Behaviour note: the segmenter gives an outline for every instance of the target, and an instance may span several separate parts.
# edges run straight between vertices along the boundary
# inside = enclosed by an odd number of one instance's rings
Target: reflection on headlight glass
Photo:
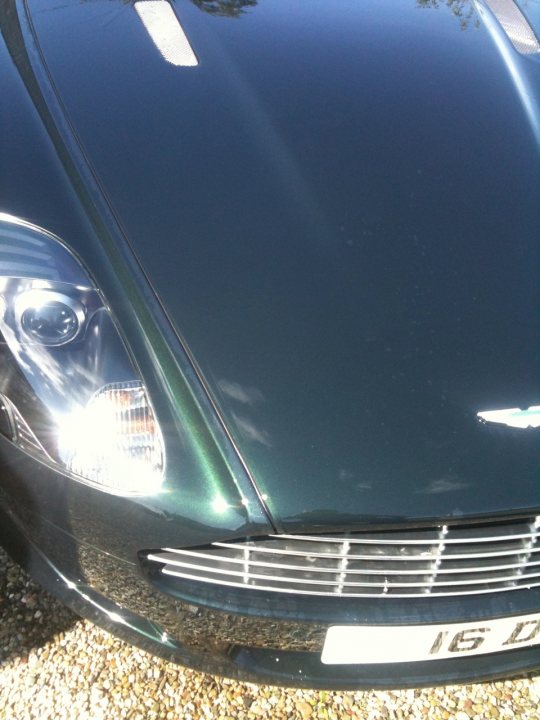
[[[10,427],[10,439],[26,451],[53,461],[76,477],[108,491],[123,494],[157,492],[162,481],[164,462],[161,434],[141,379],[129,356],[100,293],[72,254],[53,236],[35,227],[0,214],[0,326],[3,359],[0,387],[4,401],[4,417],[0,426]]]

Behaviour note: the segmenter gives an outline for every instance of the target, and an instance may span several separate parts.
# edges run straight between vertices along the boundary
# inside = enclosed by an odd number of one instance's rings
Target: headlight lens
[[[52,290],[34,290],[22,294],[16,298],[16,312],[18,324],[29,341],[34,341],[43,345],[57,346],[72,342],[77,336],[84,326],[85,319],[84,306],[74,298]]]
[[[163,479],[164,457],[162,437],[143,383],[131,360],[101,293],[69,250],[54,235],[0,213],[0,339],[3,370],[0,375],[0,431],[25,451],[57,465],[77,479],[118,494],[150,494],[159,491]]]

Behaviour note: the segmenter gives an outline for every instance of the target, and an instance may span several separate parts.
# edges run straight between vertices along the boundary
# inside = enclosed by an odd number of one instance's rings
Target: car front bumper
[[[163,590],[142,564],[127,562],[80,541],[49,522],[23,523],[10,512],[3,510],[0,516],[2,541],[8,551],[48,590],[77,613],[123,639],[165,659],[209,673],[257,683],[326,689],[399,688],[490,680],[534,671],[540,669],[540,647],[535,647],[453,659],[403,663],[347,665],[324,665],[320,659],[327,628],[333,624],[423,624],[522,614],[536,611],[540,605],[540,591],[534,590],[495,595],[489,599],[464,598],[459,601],[416,602],[403,603],[344,601],[336,600],[332,605],[295,598],[268,597],[263,593],[238,593],[197,583],[184,585],[177,597]]]

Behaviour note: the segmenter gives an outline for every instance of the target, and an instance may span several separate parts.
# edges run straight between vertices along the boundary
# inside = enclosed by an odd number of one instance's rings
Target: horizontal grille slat
[[[348,554],[349,560],[371,560],[374,558],[391,561],[399,561],[403,560],[409,562],[425,560],[438,560],[439,554],[420,554],[413,556],[396,555],[392,556],[386,555]],[[499,551],[475,553],[445,554],[445,559],[452,559],[461,560],[474,559],[486,557],[502,557],[519,554],[524,549],[514,548]],[[310,557],[329,558],[333,558],[337,559],[343,557],[338,553],[318,553],[311,552],[307,553]],[[276,550],[257,545],[250,547],[250,550],[262,553],[275,554]],[[302,557],[306,557],[306,552],[287,550],[280,550],[278,554]],[[214,543],[213,547],[234,548],[238,546],[228,543]],[[530,552],[540,552],[540,545],[532,550]]]
[[[388,583],[376,580],[368,582],[342,581],[335,581],[302,577],[297,577],[261,574],[250,570],[249,578],[253,580],[266,579],[271,579],[275,582],[287,582],[291,581],[301,584],[324,585],[331,587],[342,585],[344,589],[351,587],[387,587]],[[483,584],[487,581],[483,578],[476,579],[416,582],[403,582],[392,580],[392,587],[430,587]],[[245,571],[220,568],[210,568],[191,563],[176,563],[177,566],[195,570],[199,570],[217,574],[243,577],[246,573]],[[513,574],[497,578],[496,582],[505,582],[514,580]],[[540,572],[520,576],[521,580],[530,579],[540,577]],[[173,566],[167,563],[164,572],[174,573]],[[328,570],[325,574],[336,575],[336,571]],[[157,559],[152,554],[149,559]],[[430,575],[427,570],[425,576]]]
[[[389,597],[452,596],[507,591],[540,586],[540,516],[504,522],[479,523],[474,525],[444,525],[423,529],[417,528],[325,536],[277,535],[236,541],[218,542],[202,547],[160,549],[146,554],[147,561],[156,565],[159,573],[171,578],[197,581],[252,590],[347,597]]]
[[[438,543],[437,534],[430,538],[405,538],[398,541],[389,538],[382,538],[375,537],[358,539],[354,538],[347,538],[348,543],[356,545],[362,544],[369,545],[393,545],[399,542],[400,545],[430,545]],[[487,542],[494,543],[517,539],[526,539],[533,538],[537,539],[540,535],[540,531],[515,534],[499,535],[495,537],[473,537],[475,536],[446,538],[444,543],[452,544],[482,543]],[[323,542],[340,544],[344,540],[335,540],[332,538],[325,538],[314,536],[301,536],[301,539],[306,542],[322,543]],[[282,540],[291,540],[298,539],[298,536],[290,535],[269,535],[270,538]]]
[[[540,557],[536,562],[518,562],[510,564],[473,567],[441,567],[437,570],[439,575],[444,574],[454,575],[459,574],[497,572],[527,567],[540,567]],[[176,558],[175,555],[197,558],[216,562],[216,557],[208,553],[198,553],[187,551],[167,550],[162,553],[155,553],[148,556],[151,561],[164,562],[168,565],[188,566],[186,562]],[[304,565],[294,565],[276,562],[267,562],[250,559],[249,563],[250,567],[265,567],[296,572],[304,572],[330,574],[337,572],[335,567],[320,567]],[[347,575],[410,575],[417,576],[422,573],[422,569],[392,568],[383,569],[367,567],[363,569],[347,568]],[[219,558],[220,565],[245,565],[246,560],[242,557],[230,558]],[[427,566],[423,572],[430,575],[430,570]],[[202,565],[194,565],[198,567],[205,567]]]
[[[248,586],[242,583],[227,580],[218,582],[214,579],[195,574],[183,573],[175,575],[179,578],[222,585],[228,587],[246,588],[274,592],[310,595],[323,596],[334,596],[337,594],[324,591],[315,591],[311,589],[291,587],[278,587],[262,584],[255,586]],[[474,588],[464,594],[472,595],[484,594],[494,592],[493,588]],[[374,592],[370,593],[341,595],[347,597],[382,597],[387,595],[379,592]],[[425,593],[420,593],[416,595],[408,593],[392,593],[391,596],[396,598],[425,596]],[[462,591],[457,590],[437,594],[447,597],[464,595]],[[499,588],[494,589],[498,592],[510,591],[517,589],[516,587],[503,586]],[[528,589],[537,585],[524,584],[519,587]],[[175,574],[167,572],[170,576]]]

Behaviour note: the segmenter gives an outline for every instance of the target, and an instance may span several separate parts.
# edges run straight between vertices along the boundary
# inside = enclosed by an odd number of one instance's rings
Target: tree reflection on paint
[[[446,6],[458,20],[462,30],[472,27],[479,27],[479,19],[473,4],[470,0],[416,0],[417,6],[423,8],[437,9]]]
[[[198,8],[207,13],[212,15],[224,17],[239,17],[244,14],[246,10],[257,5],[257,0],[191,0]]]

